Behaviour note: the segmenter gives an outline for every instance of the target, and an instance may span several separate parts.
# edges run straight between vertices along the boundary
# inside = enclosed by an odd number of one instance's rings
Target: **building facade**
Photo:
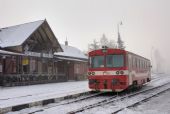
[[[62,56],[58,56],[58,53],[64,53],[62,48],[46,20],[39,20],[41,21],[37,21],[9,27],[3,28],[0,29],[0,81],[0,85],[7,86],[24,85],[42,83],[56,82],[72,80],[79,80],[79,74],[78,76],[79,71],[77,69],[77,72],[72,72],[75,70],[78,63],[80,64],[87,65],[87,58],[80,62],[81,61],[78,62],[74,60],[68,60]],[[85,65],[84,70],[85,72],[81,72],[81,76],[86,74],[86,67]],[[78,60],[82,60],[82,58],[77,58]]]

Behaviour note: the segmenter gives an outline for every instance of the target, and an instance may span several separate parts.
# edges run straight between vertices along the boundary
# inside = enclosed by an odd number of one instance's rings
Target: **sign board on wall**
[[[28,65],[29,63],[29,62],[28,58],[23,58],[22,63],[22,65]]]

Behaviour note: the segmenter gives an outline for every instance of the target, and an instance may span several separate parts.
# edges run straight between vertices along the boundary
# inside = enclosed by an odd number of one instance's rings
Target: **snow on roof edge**
[[[32,22],[31,22],[20,24],[15,25],[2,28],[0,28],[1,32],[0,30],[0,36],[1,38],[0,43],[0,47],[10,47],[20,45],[35,32],[36,29],[42,25],[42,23],[43,23],[47,20],[40,20]],[[13,40],[16,38],[18,38],[18,40]],[[23,30],[24,29],[26,30]]]
[[[68,46],[61,44],[60,44],[64,52],[55,52],[54,55],[58,56],[56,55],[66,57],[80,58],[83,59],[88,59],[88,58],[81,50],[77,48],[72,46]]]

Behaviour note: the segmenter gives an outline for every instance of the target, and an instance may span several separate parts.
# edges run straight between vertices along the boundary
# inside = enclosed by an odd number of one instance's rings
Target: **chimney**
[[[67,38],[66,36],[65,46],[68,46],[68,43]]]

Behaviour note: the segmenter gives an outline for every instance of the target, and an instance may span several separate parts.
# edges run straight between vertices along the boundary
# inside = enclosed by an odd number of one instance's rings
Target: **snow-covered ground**
[[[87,81],[78,81],[76,82],[72,82],[54,83],[47,84],[33,85],[27,86],[9,87],[1,87],[0,90],[0,108],[16,105],[27,103],[35,101],[37,101],[45,99],[56,98],[65,96],[73,94],[80,93],[84,92],[89,91],[88,85]]]
[[[16,87],[4,88],[0,88],[0,99],[0,107],[2,107],[18,103],[23,102],[38,100],[51,97],[55,97],[55,98],[67,95],[69,95],[82,92],[89,91],[87,81],[81,81],[79,82],[70,82],[60,83],[50,84],[36,85],[30,86]],[[149,101],[142,104],[137,107],[130,109],[126,109],[118,113],[121,114],[158,114],[156,113],[163,114],[169,114],[170,112],[170,108],[169,110],[170,104],[170,99],[167,98],[170,96],[170,92],[165,92],[167,93],[162,94],[159,96],[154,98]],[[144,87],[145,90],[145,88],[154,87],[170,81],[170,75],[160,74],[152,74],[152,82]],[[65,114],[62,112],[67,112],[67,107],[63,105],[63,109],[62,107],[55,107],[47,109],[41,112],[37,112],[36,114],[58,114],[57,112],[61,113],[59,114]],[[93,109],[88,111],[82,112],[82,114],[108,114],[112,112],[112,110],[110,110],[105,107],[100,107],[102,108],[97,108],[97,110]],[[40,106],[39,107],[35,107],[21,110],[22,111],[13,112],[9,112],[9,114],[25,114],[33,111],[39,109],[44,108]],[[73,108],[76,109],[76,106],[72,106],[69,108]],[[77,108],[81,105],[77,104]],[[2,100],[5,99],[7,100]],[[53,104],[48,104],[51,105]]]

